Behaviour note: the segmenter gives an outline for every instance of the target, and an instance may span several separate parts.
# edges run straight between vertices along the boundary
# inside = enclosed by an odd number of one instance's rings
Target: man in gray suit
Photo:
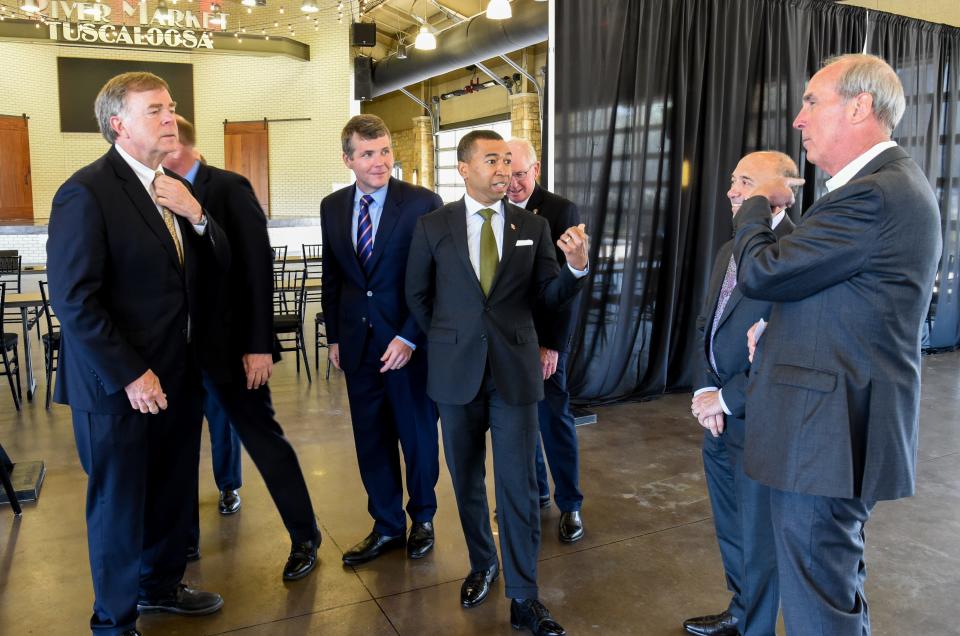
[[[794,127],[800,130],[807,159],[832,176],[826,183],[829,193],[810,207],[793,233],[778,242],[769,226],[769,208],[793,202],[790,186],[800,181],[778,178],[760,184],[734,219],[738,285],[745,295],[774,302],[768,327],[757,344],[748,388],[745,464],[747,474],[772,488],[771,505],[784,615],[788,634],[838,636],[870,634],[870,623],[864,591],[864,526],[876,501],[911,496],[914,491],[920,392],[920,342],[942,246],[938,203],[922,170],[889,138],[906,107],[902,86],[894,70],[880,58],[866,55],[848,55],[833,59],[809,81]]]

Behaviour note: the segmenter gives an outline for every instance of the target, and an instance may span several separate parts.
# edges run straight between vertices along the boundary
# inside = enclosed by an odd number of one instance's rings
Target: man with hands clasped
[[[697,352],[699,375],[691,409],[705,430],[702,452],[704,468],[727,585],[732,594],[728,609],[718,614],[696,617],[684,621],[684,627],[688,632],[705,636],[773,636],[779,607],[775,550],[769,513],[769,490],[746,475],[744,468],[746,385],[750,367],[745,333],[752,323],[769,317],[771,303],[745,297],[736,284],[736,263],[732,260],[732,240],[722,245],[715,260],[702,312],[697,323],[700,347]],[[742,158],[732,173],[727,194],[734,217],[759,183],[775,176],[797,177],[797,168],[793,160],[782,152],[753,152]],[[769,208],[770,223],[777,238],[788,234],[795,228],[783,205]]]

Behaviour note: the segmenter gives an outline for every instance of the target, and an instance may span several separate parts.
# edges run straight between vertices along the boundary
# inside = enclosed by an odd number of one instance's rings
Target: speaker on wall
[[[372,58],[368,56],[357,56],[354,61],[354,99],[359,100],[369,100],[373,98],[372,73]]]
[[[374,47],[376,44],[376,22],[371,22],[367,23],[355,22],[352,23],[351,38],[351,46],[358,47]]]

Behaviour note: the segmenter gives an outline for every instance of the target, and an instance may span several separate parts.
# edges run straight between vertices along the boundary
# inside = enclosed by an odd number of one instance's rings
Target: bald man
[[[721,246],[713,268],[703,310],[697,323],[702,345],[697,354],[701,371],[693,404],[715,406],[718,413],[699,420],[705,431],[702,453],[707,484],[714,516],[715,527],[728,588],[733,594],[728,608],[722,613],[688,619],[683,626],[690,633],[706,636],[772,636],[775,632],[779,603],[775,548],[770,517],[769,490],[746,475],[743,468],[743,453],[745,442],[745,389],[750,367],[746,334],[751,325],[770,316],[771,303],[747,298],[736,285],[737,268],[732,256],[733,240]],[[795,161],[781,152],[752,152],[742,158],[732,173],[727,194],[734,217],[758,183],[776,176],[798,177]],[[783,207],[771,207],[768,212],[773,232],[778,238],[791,232],[794,226]]]

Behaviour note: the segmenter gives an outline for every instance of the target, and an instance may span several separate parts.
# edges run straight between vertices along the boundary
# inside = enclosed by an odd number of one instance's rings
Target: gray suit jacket
[[[484,295],[469,256],[465,205],[462,199],[419,218],[411,243],[406,275],[406,298],[412,314],[428,338],[428,395],[438,403],[461,405],[469,403],[478,394],[488,365],[496,386],[504,401],[511,405],[531,404],[544,398],[538,341],[533,316],[534,307],[540,305],[556,310],[561,308],[580,290],[585,278],[577,279],[566,265],[559,268],[547,221],[506,201],[502,254],[488,297]]]
[[[745,470],[753,479],[782,490],[836,498],[893,499],[913,494],[919,418],[921,328],[929,306],[942,245],[938,204],[925,175],[900,147],[885,150],[846,184],[815,202],[792,234],[777,241],[769,228],[767,200],[757,197],[747,200],[734,220],[739,289],[749,297],[774,301],[769,324],[756,352],[747,391],[747,438]]]

